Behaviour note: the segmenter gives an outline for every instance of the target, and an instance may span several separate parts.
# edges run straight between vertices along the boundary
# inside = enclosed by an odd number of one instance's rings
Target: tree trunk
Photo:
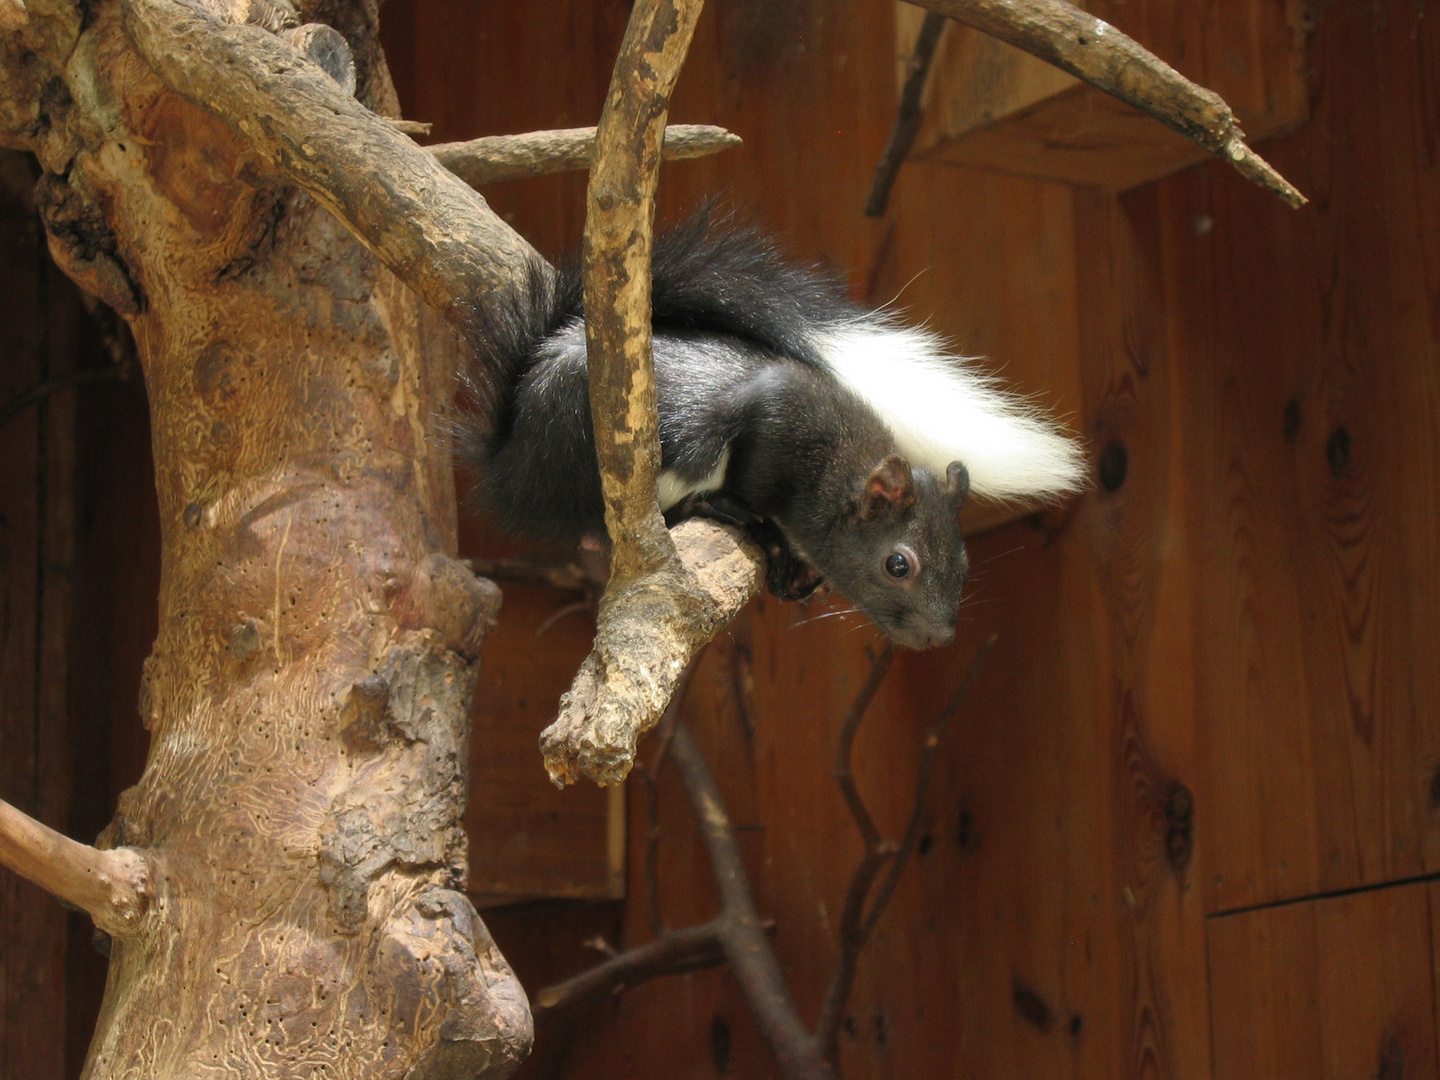
[[[140,350],[151,406],[163,554],[159,636],[146,666],[140,709],[153,741],[142,781],[126,794],[101,846],[134,847],[148,858],[150,901],[133,929],[114,939],[106,997],[85,1073],[88,1078],[297,1077],[431,1078],[505,1075],[526,1052],[531,1025],[523,992],[465,896],[464,802],[470,703],[480,645],[498,606],[498,593],[455,561],[455,503],[448,463],[435,435],[452,391],[452,336],[387,269],[311,198],[276,180],[227,126],[165,88],[132,49],[115,3],[30,0],[18,30],[0,30],[0,144],[34,149],[46,171],[37,192],[56,259],[74,279],[127,316]],[[324,18],[347,34],[362,102],[393,115],[395,102],[374,37],[377,1],[310,3],[298,21]],[[208,8],[281,29],[287,5],[276,0],[213,0]]]

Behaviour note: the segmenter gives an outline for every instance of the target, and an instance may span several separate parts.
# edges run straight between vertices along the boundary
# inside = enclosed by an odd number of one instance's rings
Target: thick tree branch
[[[659,166],[668,105],[702,7],[702,0],[641,0],[633,7],[597,132],[589,185],[583,253],[586,331],[591,409],[605,502],[606,525],[612,542],[611,577],[613,585],[624,586],[675,562],[675,549],[659,511],[655,488],[661,468],[651,336],[650,262]]]
[[[661,517],[655,490],[661,466],[651,338],[650,267],[656,184],[668,104],[702,5],[700,0],[640,0],[632,10],[596,138],[596,155],[588,187],[584,259],[591,411],[612,551],[610,584],[601,602],[595,646],[561,705],[560,717],[542,734],[542,748],[551,778],[562,784],[584,774],[603,784],[623,780],[633,761],[636,740],[659,720],[696,651],[746,602],[758,583],[759,553],[711,523],[685,532],[696,544],[690,555],[679,552]]]
[[[1109,24],[1061,0],[907,0],[912,3],[982,31],[1058,67],[1158,119],[1213,154],[1232,163],[1246,178],[1276,194],[1294,209],[1303,206],[1308,200],[1244,142],[1244,135],[1230,107],[1215,93],[1188,80],[1159,58]]]
[[[583,127],[510,135],[485,137],[467,141],[433,145],[427,148],[440,164],[473,187],[506,180],[590,169],[594,156],[596,127]],[[669,125],[664,132],[663,161],[691,159],[719,152],[741,144],[742,138],[720,127],[709,125]]]
[[[599,783],[619,783],[632,767],[637,739],[652,727],[664,713],[686,668],[707,642],[757,593],[764,572],[763,554],[735,529],[695,518],[681,523],[672,531],[679,562],[666,564],[659,572],[618,590],[612,588],[602,601],[595,645],[561,703],[558,719],[541,734],[541,745],[552,780],[564,784],[584,775]]]
[[[425,150],[361,104],[308,56],[263,27],[227,24],[185,0],[122,0],[127,30],[143,57],[172,90],[223,118],[281,175],[316,198],[350,228],[397,275],[464,332],[478,333],[477,297],[510,283],[530,265],[544,263],[530,245],[488,208],[484,200]]]
[[[88,912],[98,927],[117,938],[135,932],[148,908],[152,892],[149,862],[140,852],[129,848],[102,850],[71,840],[0,799],[0,862],[50,893]]]

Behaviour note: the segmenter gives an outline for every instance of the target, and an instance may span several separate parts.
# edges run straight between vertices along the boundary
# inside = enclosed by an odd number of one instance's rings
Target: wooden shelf
[[[1035,178],[1122,191],[1156,180],[1207,158],[1207,153],[1160,123],[1038,59],[972,29],[951,22],[940,41],[923,104],[924,118],[911,155],[913,159],[982,167]],[[1146,25],[1146,3],[1127,3],[1123,29],[1193,79],[1221,94],[1232,105],[1252,144],[1291,131],[1308,119],[1303,31],[1287,23],[1283,6],[1263,0],[1247,0],[1212,12],[1210,4],[1198,3],[1190,25],[1169,27],[1169,42],[1130,28]],[[901,80],[925,11],[903,1],[896,4],[897,76]],[[1104,18],[1110,13],[1094,3],[1081,4]]]

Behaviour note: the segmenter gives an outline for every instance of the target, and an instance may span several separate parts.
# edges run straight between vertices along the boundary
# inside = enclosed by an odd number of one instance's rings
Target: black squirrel
[[[705,210],[656,241],[653,254],[653,344],[663,468],[658,495],[668,518],[702,513],[747,525],[769,554],[769,588],[782,597],[801,598],[825,579],[901,645],[920,649],[950,642],[968,565],[957,513],[968,493],[992,499],[1049,499],[1080,487],[1084,468],[1077,443],[924,330],[903,326],[889,312],[864,310],[848,300],[832,276],[782,261],[769,242]],[[534,537],[574,542],[604,535],[603,507],[588,402],[581,278],[576,266],[552,274],[537,266],[518,289],[486,305],[486,333],[468,382],[474,407],[460,422],[460,454],[480,475],[475,500],[510,530]]]

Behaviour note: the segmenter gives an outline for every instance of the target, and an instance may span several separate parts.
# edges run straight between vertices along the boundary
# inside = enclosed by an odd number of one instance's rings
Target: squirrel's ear
[[[957,510],[962,506],[969,493],[970,481],[968,471],[964,464],[958,461],[953,461],[947,466],[944,488],[946,494],[955,502]]]
[[[904,512],[916,499],[910,466],[904,458],[892,452],[875,467],[867,481],[860,503],[859,516],[860,521],[871,521],[883,516]]]

